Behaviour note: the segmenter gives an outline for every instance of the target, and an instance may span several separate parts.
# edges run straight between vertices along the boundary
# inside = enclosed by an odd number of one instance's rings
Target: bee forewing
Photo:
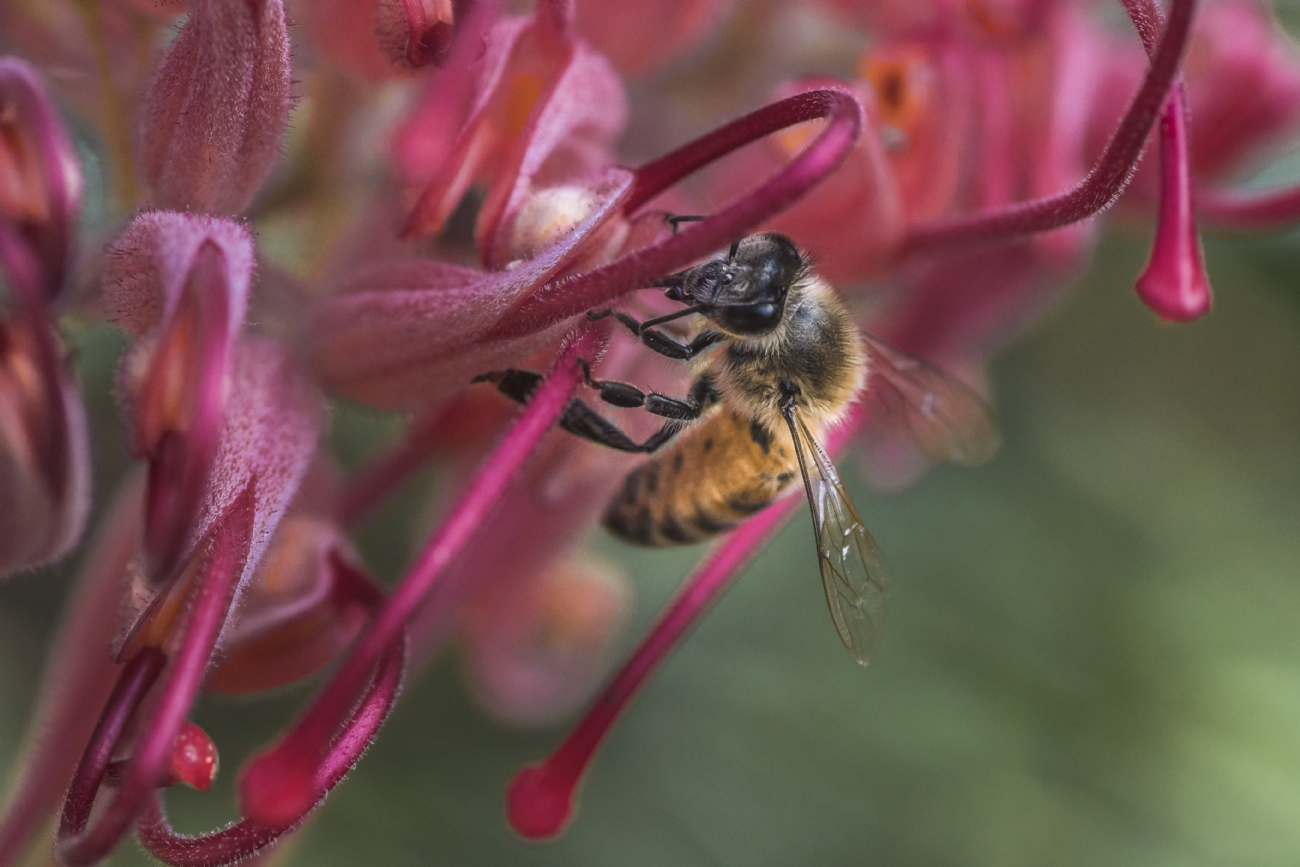
[[[967,465],[981,464],[992,458],[1000,443],[1000,436],[989,405],[973,390],[939,368],[922,361],[864,334],[869,364],[869,376],[878,378],[869,382],[869,391],[881,408],[883,417],[872,421],[911,440],[930,462],[950,461]]]
[[[864,665],[870,661],[882,633],[887,607],[887,577],[880,551],[864,525],[830,458],[811,434],[803,420],[798,420],[800,444],[814,457],[811,470],[801,463],[807,478],[823,585],[833,622],[844,646],[857,661]]]

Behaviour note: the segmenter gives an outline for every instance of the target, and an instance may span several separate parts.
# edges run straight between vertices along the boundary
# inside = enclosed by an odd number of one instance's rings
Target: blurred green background
[[[801,513],[650,684],[606,745],[584,790],[582,813],[565,838],[550,847],[521,844],[504,827],[501,792],[514,769],[558,744],[562,729],[528,733],[503,728],[477,709],[447,657],[414,678],[377,744],[287,852],[287,864],[751,865],[1289,865],[1300,863],[1300,436],[1300,245],[1295,238],[1212,241],[1207,249],[1217,308],[1204,322],[1178,328],[1157,323],[1134,298],[1131,285],[1145,258],[1146,240],[1111,236],[1078,287],[1041,325],[994,361],[992,372],[1005,439],[999,458],[980,470],[940,468],[905,493],[882,497],[855,483],[859,506],[892,565],[892,617],[879,659],[864,672],[839,648],[818,586],[806,514]],[[0,585],[0,768],[11,765],[65,581],[43,572]],[[225,770],[214,793],[168,795],[179,829],[199,833],[232,819],[232,772],[304,699],[302,690],[261,703],[207,700],[196,717],[220,743]],[[606,540],[601,550],[628,563],[639,594],[629,647],[701,552],[635,554]],[[137,865],[147,859],[128,843],[111,863]]]

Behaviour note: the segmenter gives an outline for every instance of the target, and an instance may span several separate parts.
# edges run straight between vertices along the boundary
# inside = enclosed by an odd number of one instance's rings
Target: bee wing
[[[868,335],[864,335],[870,375],[879,379],[870,383],[869,395],[883,411],[878,422],[897,438],[911,441],[931,463],[949,461],[967,465],[978,465],[990,459],[1000,445],[1000,436],[990,408],[980,395],[944,371]]]
[[[831,616],[842,643],[855,660],[864,665],[870,661],[883,628],[887,605],[887,577],[880,551],[861,521],[855,506],[829,457],[812,435],[804,421],[789,407],[784,413],[792,435],[812,515],[822,581]]]

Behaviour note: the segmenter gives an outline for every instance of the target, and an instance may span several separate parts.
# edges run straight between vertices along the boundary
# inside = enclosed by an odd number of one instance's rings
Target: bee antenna
[[[728,263],[732,262],[737,254],[740,243],[740,240],[734,240],[730,246],[727,258]]]

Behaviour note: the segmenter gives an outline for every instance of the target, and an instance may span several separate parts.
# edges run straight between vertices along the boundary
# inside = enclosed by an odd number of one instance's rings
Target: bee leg
[[[682,421],[669,420],[643,443],[637,443],[615,424],[602,416],[579,399],[572,399],[560,417],[560,426],[567,431],[597,444],[622,451],[636,453],[650,453],[657,450],[673,438],[683,427]]]
[[[591,321],[597,321],[612,316],[629,329],[632,334],[639,337],[641,333],[641,323],[628,314],[624,312],[610,308],[601,311],[589,310],[586,317]]]
[[[635,386],[625,382],[609,380],[596,380],[591,377],[590,368],[586,360],[581,360],[586,385],[597,390],[602,401],[621,408],[642,408],[655,415],[679,421],[692,421],[698,419],[706,407],[718,400],[718,393],[710,376],[701,376],[696,379],[688,395],[683,398],[675,398],[656,392],[646,393]]]
[[[674,235],[678,230],[679,224],[685,222],[699,222],[708,218],[702,215],[675,215],[665,213],[665,221],[671,225]]]
[[[526,404],[543,380],[542,374],[534,371],[509,369],[498,371],[491,371],[474,377],[470,383],[489,382],[495,384],[499,392],[517,402]]]
[[[561,415],[559,425],[566,431],[600,445],[631,453],[647,453],[655,451],[673,438],[681,429],[683,423],[674,416],[643,443],[634,442],[622,429],[593,410],[582,401],[576,398],[570,401]],[[491,371],[474,377],[473,382],[492,382],[503,395],[525,405],[543,380],[543,375],[533,371],[508,369],[500,371]],[[697,418],[701,409],[695,407],[693,413],[682,418]],[[582,361],[589,384],[596,381],[591,380],[587,364]],[[611,383],[624,386],[641,394],[639,389],[625,383]],[[666,402],[685,403],[659,395]],[[646,396],[642,394],[642,403],[625,405],[644,406]],[[655,412],[653,408],[647,406],[648,411]]]
[[[677,360],[690,360],[723,340],[724,336],[719,331],[705,330],[696,335],[689,342],[678,339],[656,329],[643,330],[639,335],[643,344],[656,353]]]

